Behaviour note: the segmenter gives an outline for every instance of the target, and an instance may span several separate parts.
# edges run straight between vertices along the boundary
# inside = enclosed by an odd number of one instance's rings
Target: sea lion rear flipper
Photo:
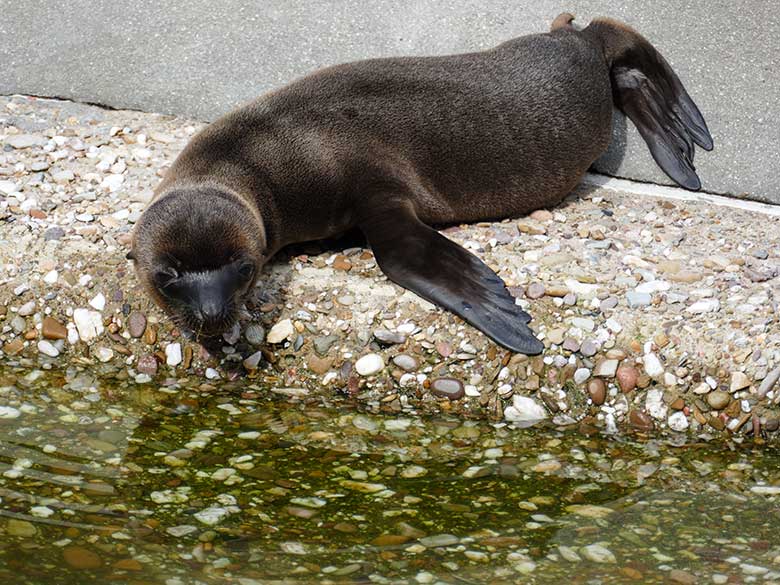
[[[586,31],[596,35],[603,48],[610,70],[614,102],[633,122],[647,144],[655,161],[670,178],[687,189],[697,190],[702,186],[693,164],[694,154],[694,143],[708,151],[713,149],[713,141],[703,117],[676,74],[661,54],[641,35],[624,24],[608,19],[599,19],[590,24]]]
[[[380,268],[393,281],[459,316],[499,344],[513,351],[530,355],[540,354],[544,347],[527,325],[531,317],[517,305],[499,276],[476,257],[419,220],[410,201],[397,200],[381,204],[364,206],[365,214],[359,219],[359,225],[371,245]]]

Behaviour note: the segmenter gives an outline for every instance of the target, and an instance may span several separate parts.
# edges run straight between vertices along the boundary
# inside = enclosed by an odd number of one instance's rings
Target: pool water
[[[579,428],[566,431],[551,428],[518,429],[477,420],[423,416],[415,412],[385,413],[380,403],[360,407],[346,399],[279,394],[245,381],[214,386],[179,381],[140,385],[77,367],[65,371],[0,369],[0,584],[120,584],[401,583],[780,583],[780,451],[762,442],[670,436],[607,437]]]

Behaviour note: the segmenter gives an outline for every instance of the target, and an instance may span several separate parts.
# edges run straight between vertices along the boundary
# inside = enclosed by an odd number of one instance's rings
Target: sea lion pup
[[[659,166],[683,188],[698,189],[701,185],[693,167],[694,143],[709,151],[714,145],[702,115],[665,59],[639,34],[620,22],[600,18],[579,32],[571,24],[571,14],[558,16],[550,33],[520,37],[488,51],[450,56],[374,59],[327,68],[294,82],[220,118],[194,137],[171,167],[135,228],[131,252],[139,277],[155,300],[180,324],[204,335],[217,335],[234,324],[242,295],[254,285],[263,263],[286,244],[334,236],[357,226],[363,231],[383,272],[393,281],[457,315],[506,348],[525,354],[539,354],[543,347],[527,324],[531,317],[519,307],[494,270],[429,226],[518,216],[561,202],[610,143],[613,102],[635,123]]]

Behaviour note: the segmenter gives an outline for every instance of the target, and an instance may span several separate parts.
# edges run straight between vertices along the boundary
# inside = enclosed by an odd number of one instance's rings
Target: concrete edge
[[[780,205],[775,205],[753,201],[736,199],[704,192],[693,192],[678,188],[615,178],[588,172],[583,179],[582,184],[594,186],[613,191],[660,198],[672,200],[697,202],[755,212],[780,218]]]

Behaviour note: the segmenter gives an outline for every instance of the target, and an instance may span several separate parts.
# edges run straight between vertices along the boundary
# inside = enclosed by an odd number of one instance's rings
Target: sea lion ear
[[[131,249],[126,255],[126,259],[135,261],[136,259],[136,257],[133,251]]]

